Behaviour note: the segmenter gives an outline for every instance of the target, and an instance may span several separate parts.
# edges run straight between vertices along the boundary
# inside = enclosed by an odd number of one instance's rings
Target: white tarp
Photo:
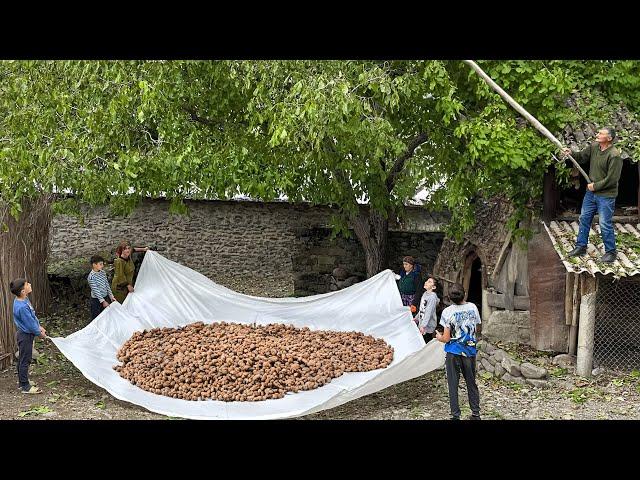
[[[425,345],[407,307],[403,307],[392,272],[387,270],[367,280],[340,291],[300,298],[261,298],[238,293],[217,284],[200,273],[169,260],[156,252],[148,251],[139,272],[134,293],[129,295],[123,304],[113,303],[86,327],[64,338],[51,338],[56,346],[89,380],[105,389],[116,398],[142,406],[151,411],[170,416],[198,419],[270,419],[296,417],[331,408],[442,367],[444,363],[444,345],[434,340]],[[145,391],[119,376],[112,367],[119,363],[116,357],[117,351],[134,332],[159,327],[176,327],[199,321],[269,324],[284,323],[315,330],[358,331],[383,339],[394,348],[393,362],[386,368],[368,372],[346,373],[317,389],[288,394],[280,399],[255,402],[191,401],[172,398]]]

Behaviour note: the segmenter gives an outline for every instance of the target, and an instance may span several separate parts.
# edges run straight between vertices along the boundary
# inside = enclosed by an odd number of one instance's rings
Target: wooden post
[[[569,272],[567,275],[565,302],[565,323],[570,326],[568,338],[568,353],[571,355],[576,355],[578,335],[578,326],[579,302],[580,298],[578,294],[580,290],[580,280],[581,276],[578,274]]]
[[[578,326],[576,325],[571,325],[570,328],[568,341],[569,341],[568,349],[568,353],[571,355],[576,355],[577,348],[578,334]]]
[[[514,311],[515,309],[514,299],[516,287],[516,280],[518,275],[517,268],[517,249],[516,245],[512,245],[512,247],[506,267],[506,289],[504,293],[505,310]]]
[[[580,294],[581,285],[582,281],[582,274],[575,274],[573,289],[572,311],[572,315],[571,326],[578,326],[579,318]]]
[[[496,264],[492,273],[491,278],[493,287],[495,284],[501,269],[507,256],[509,246],[511,242],[512,233],[510,230],[504,242],[497,259]]]
[[[573,293],[575,277],[575,274],[568,272],[566,276],[565,289],[565,325],[572,325],[573,305]]]
[[[594,344],[594,338],[596,314],[596,283],[594,278],[585,278],[586,282],[580,282],[585,286],[584,293],[581,297],[579,318],[576,373],[581,376],[586,377],[591,377],[592,373]]]

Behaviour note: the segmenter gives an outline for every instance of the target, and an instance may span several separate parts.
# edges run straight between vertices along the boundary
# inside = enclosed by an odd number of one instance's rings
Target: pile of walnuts
[[[207,325],[200,322],[178,328],[156,328],[149,331],[137,332],[119,349],[117,357],[123,364],[112,367],[125,379],[145,390],[161,395],[189,400],[254,401],[283,398],[286,393],[318,388],[346,372],[361,372],[387,367],[393,359],[393,348],[382,340],[356,332],[311,331],[306,327],[301,329],[288,325],[273,324],[264,326],[243,325],[223,322]]]

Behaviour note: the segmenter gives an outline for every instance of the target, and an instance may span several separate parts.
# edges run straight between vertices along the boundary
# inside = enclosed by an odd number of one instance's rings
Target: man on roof
[[[596,136],[596,141],[578,152],[573,152],[568,147],[562,150],[563,159],[570,153],[578,163],[583,164],[590,162],[589,177],[593,182],[588,184],[583,201],[579,222],[579,230],[575,247],[567,256],[573,257],[586,254],[588,241],[588,236],[594,216],[598,212],[601,234],[605,249],[605,254],[600,258],[601,262],[611,263],[615,261],[617,255],[615,233],[612,220],[615,207],[615,202],[618,192],[618,183],[621,173],[623,163],[618,149],[612,145],[616,135],[615,130],[609,126],[599,130]]]

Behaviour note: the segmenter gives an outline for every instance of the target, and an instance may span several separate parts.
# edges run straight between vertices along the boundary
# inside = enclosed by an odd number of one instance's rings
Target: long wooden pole
[[[554,135],[510,96],[498,85],[472,60],[464,60],[463,62],[467,64],[494,90],[508,103],[530,123],[547,138],[560,148],[564,148],[564,146]],[[588,175],[579,165],[571,155],[567,156],[587,181],[588,183],[592,183]]]

